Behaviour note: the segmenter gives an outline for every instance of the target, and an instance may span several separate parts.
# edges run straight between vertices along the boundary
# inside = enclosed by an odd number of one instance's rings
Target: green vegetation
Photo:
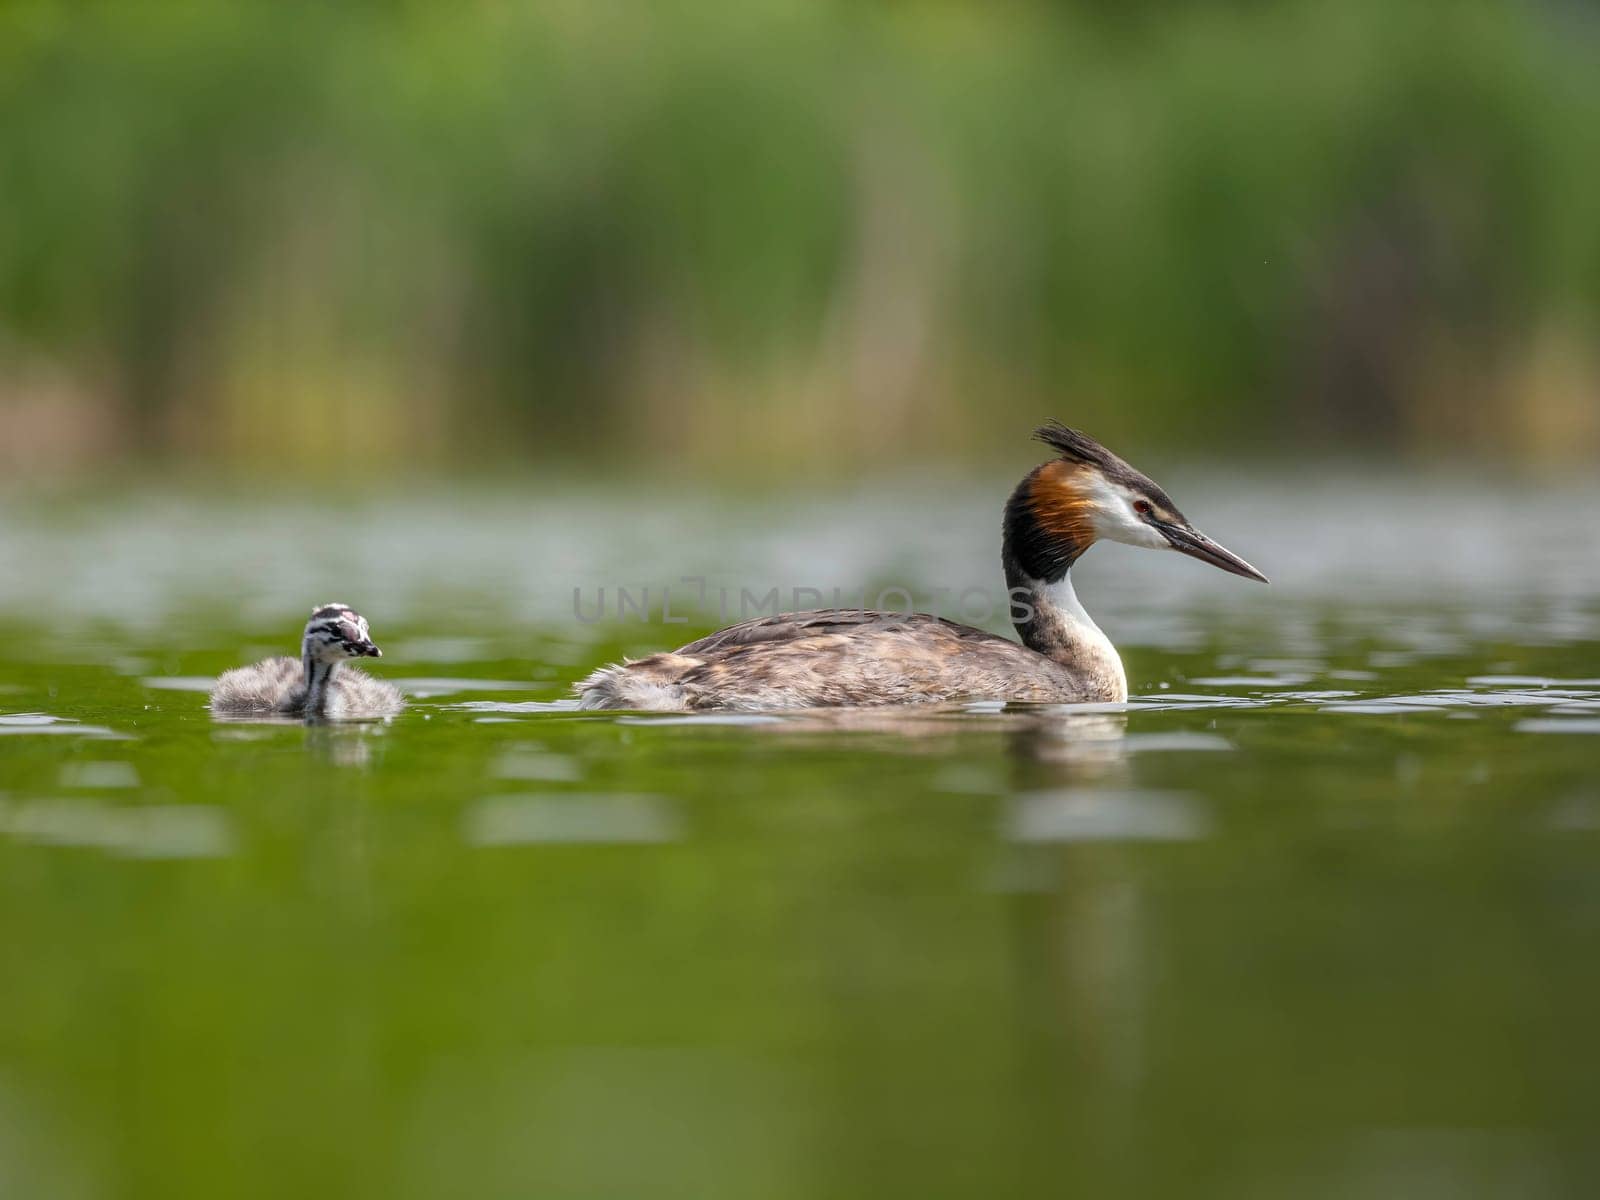
[[[1600,92],[1595,25],[1578,7],[1511,3],[950,4],[678,3],[667,4],[111,3],[19,0],[0,10],[0,465],[84,465],[122,456],[306,468],[336,460],[380,468],[607,451],[714,467],[739,458],[792,467],[916,454],[979,456],[1049,412],[1084,423],[1121,445],[1462,450],[1535,459],[1600,450]]]

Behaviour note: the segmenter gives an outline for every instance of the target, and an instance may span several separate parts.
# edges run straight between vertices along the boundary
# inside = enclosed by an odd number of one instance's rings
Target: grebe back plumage
[[[860,610],[827,610],[777,615],[736,624],[670,652],[601,668],[574,686],[583,708],[650,710],[751,710],[915,703],[976,699],[1065,702],[1119,702],[1127,699],[1126,676],[1115,648],[1076,598],[1069,569],[1096,539],[1181,552],[1245,578],[1268,582],[1260,572],[1195,529],[1158,485],[1087,435],[1052,421],[1034,434],[1059,455],[1031,471],[1014,490],[1005,508],[1002,560],[1020,643],[927,614],[902,614]]]

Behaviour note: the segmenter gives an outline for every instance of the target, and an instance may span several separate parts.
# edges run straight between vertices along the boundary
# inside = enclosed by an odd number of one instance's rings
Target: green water
[[[334,539],[321,507],[152,495],[67,505],[12,501],[0,523],[0,1196],[73,1197],[1591,1196],[1600,1185],[1600,1060],[1591,1028],[1600,994],[1600,556],[1588,493],[1374,492],[1348,522],[1304,481],[1233,491],[1200,480],[1179,498],[1202,525],[1276,577],[1260,589],[1175,557],[1099,548],[1083,561],[1081,593],[1123,650],[1136,699],[1126,710],[964,709],[727,720],[577,714],[563,700],[565,684],[607,659],[685,640],[708,626],[575,621],[570,591],[707,574],[717,583],[961,586],[993,582],[995,484],[752,503],[692,494],[638,502],[564,493],[387,496],[343,506]],[[331,598],[361,607],[387,655],[372,668],[413,692],[411,708],[390,724],[331,727],[215,723],[205,710],[204,682],[223,668],[292,647],[305,610]]]

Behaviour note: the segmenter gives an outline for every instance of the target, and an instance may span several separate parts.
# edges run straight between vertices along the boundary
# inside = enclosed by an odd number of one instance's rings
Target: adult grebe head
[[[1059,581],[1075,560],[1097,539],[1154,549],[1172,549],[1248,579],[1269,582],[1264,574],[1196,529],[1155,482],[1087,435],[1053,421],[1035,432],[1035,437],[1058,452],[1059,457],[1036,468],[1018,486],[1007,505],[1005,525],[1005,554],[1008,573],[1047,583]]]

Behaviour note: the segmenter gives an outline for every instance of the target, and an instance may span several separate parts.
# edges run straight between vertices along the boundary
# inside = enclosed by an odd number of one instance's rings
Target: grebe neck
[[[1117,651],[1077,598],[1070,576],[1071,568],[1093,540],[1092,529],[1078,521],[1058,521],[1049,528],[1040,518],[1032,489],[1043,467],[1024,477],[1009,499],[1004,513],[1002,558],[1013,622],[1023,645],[1065,667],[1083,686],[1086,693],[1119,702],[1127,698],[1126,674]]]
[[[321,661],[306,651],[302,659],[306,690],[303,710],[309,715],[320,715],[324,712],[331,683],[340,664],[336,661]]]
[[[1057,580],[1048,582],[1021,576],[1008,579],[1014,625],[1024,645],[1064,666],[1102,696],[1120,702],[1128,697],[1125,671],[1118,651],[1079,601],[1068,571]]]

